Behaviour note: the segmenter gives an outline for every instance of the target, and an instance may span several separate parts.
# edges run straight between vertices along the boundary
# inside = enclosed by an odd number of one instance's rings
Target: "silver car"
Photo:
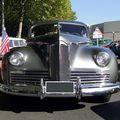
[[[36,96],[42,99],[46,97],[71,97],[76,98],[80,101],[81,97],[90,96],[99,96],[105,102],[110,100],[110,95],[120,90],[120,86],[118,82],[118,66],[116,58],[113,52],[107,48],[91,46],[91,42],[89,38],[89,33],[87,25],[81,22],[71,21],[51,21],[49,22],[38,23],[32,26],[29,32],[29,40],[27,40],[27,46],[18,48],[14,48],[8,53],[4,55],[3,60],[2,73],[1,71],[2,76],[2,80],[0,82],[0,90],[8,94],[27,96],[32,96],[32,97]]]

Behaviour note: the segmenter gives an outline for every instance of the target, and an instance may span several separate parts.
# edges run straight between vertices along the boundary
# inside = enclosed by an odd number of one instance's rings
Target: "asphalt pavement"
[[[53,99],[55,98],[49,99],[45,99],[41,101],[39,98],[27,97],[13,96],[7,95],[9,96],[4,96],[4,100],[2,97],[0,100],[0,120],[120,120],[120,93],[115,93],[117,94],[112,95],[111,100],[107,103],[100,103],[97,98],[84,98],[78,103],[71,102],[73,101],[69,99]]]

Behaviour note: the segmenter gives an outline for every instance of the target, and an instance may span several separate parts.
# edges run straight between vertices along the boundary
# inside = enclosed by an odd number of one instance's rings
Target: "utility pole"
[[[2,0],[2,16],[1,14],[2,18],[2,22],[1,25],[2,23],[1,34],[5,29],[4,21],[5,23],[4,16],[4,0]],[[2,43],[2,38],[0,41],[0,47]]]
[[[20,2],[21,6],[21,14],[19,26],[19,29],[17,37],[21,38],[23,25],[23,21],[25,10],[25,4],[27,0],[22,1]]]
[[[115,32],[113,30],[112,34],[113,36],[113,40],[115,40]]]
[[[6,30],[5,29],[5,24],[4,11],[4,0],[2,0],[2,31]]]

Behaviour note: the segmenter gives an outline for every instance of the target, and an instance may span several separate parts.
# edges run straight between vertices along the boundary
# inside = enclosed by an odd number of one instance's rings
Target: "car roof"
[[[66,24],[64,23],[69,24],[77,24],[86,26],[88,25],[82,22],[69,20],[55,20],[53,21],[43,21],[34,23],[32,26],[33,27],[46,24],[46,25],[49,24],[54,24],[63,23]]]
[[[87,25],[85,23],[77,21],[67,20],[56,20],[52,21],[43,21],[35,23],[33,24],[51,24],[54,23],[52,24],[57,23],[71,23],[82,24]]]

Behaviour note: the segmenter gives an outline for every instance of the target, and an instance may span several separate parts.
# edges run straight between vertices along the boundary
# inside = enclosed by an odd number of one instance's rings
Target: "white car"
[[[9,37],[10,41],[10,49],[14,47],[19,47],[26,46],[26,44],[27,44],[25,39],[21,38],[11,37]],[[0,37],[0,47],[2,42],[2,37]]]

